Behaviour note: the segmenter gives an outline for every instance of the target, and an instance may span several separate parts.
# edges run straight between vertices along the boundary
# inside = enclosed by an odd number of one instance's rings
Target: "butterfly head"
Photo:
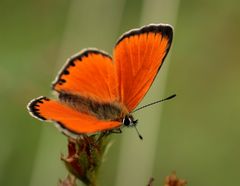
[[[140,139],[142,140],[143,138],[139,132],[136,126],[138,122],[138,120],[135,120],[132,115],[127,115],[123,118],[122,123],[123,125],[127,127],[134,127]]]
[[[122,123],[124,124],[122,125],[129,127],[136,126],[136,125],[138,121],[139,120],[134,120],[133,116],[131,115],[126,115],[123,119]]]

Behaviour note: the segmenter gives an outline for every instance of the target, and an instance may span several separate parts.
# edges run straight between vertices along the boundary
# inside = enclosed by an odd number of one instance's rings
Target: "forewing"
[[[167,54],[169,50],[171,43],[173,34],[172,27],[168,25],[158,24],[160,25],[154,25],[152,24],[138,29],[132,30],[126,33],[120,38],[115,47],[113,60],[116,65],[117,79],[118,85],[118,89],[120,100],[127,108],[130,113],[136,106],[137,106],[144,96],[149,89]]]
[[[95,49],[88,49],[77,54],[68,60],[66,64],[57,77],[52,86],[54,90],[58,92],[62,92],[71,94],[75,95],[79,95],[92,98],[93,99],[99,100],[102,102],[110,102],[118,100],[118,94],[116,80],[116,73],[115,68],[112,62],[112,58],[105,53]]]

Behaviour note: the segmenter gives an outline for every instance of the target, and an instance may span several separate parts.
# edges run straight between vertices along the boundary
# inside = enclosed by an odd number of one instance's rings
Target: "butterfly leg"
[[[119,128],[115,129],[114,129],[109,132],[114,133],[120,134],[121,132],[122,134],[122,130]]]
[[[110,134],[106,131],[107,132],[101,132],[96,141],[97,145],[103,138],[104,137],[108,135]]]
[[[97,137],[96,143],[99,143],[102,139],[102,138],[107,136],[111,134],[111,133],[115,133],[119,134],[123,132],[122,131],[120,128],[116,128],[118,129],[115,129],[108,131],[101,132],[101,133],[98,138]]]

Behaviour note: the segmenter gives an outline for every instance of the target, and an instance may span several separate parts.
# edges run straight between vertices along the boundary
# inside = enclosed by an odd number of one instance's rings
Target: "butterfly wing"
[[[144,96],[149,89],[167,54],[170,48],[171,43],[172,39],[173,33],[171,26],[162,24],[158,25],[154,25],[152,24],[138,29],[132,30],[126,33],[120,38],[115,47],[114,51],[114,55],[113,59],[116,65],[117,77],[118,85],[118,89],[120,100],[127,108],[130,113],[136,106],[137,106]]]
[[[112,58],[105,53],[95,49],[88,49],[77,54],[68,60],[66,64],[59,74],[56,79],[53,83],[52,88],[58,92],[71,93],[69,94],[79,95],[102,101],[103,102],[110,102],[118,100],[118,93],[117,89],[115,67],[112,62]]]
[[[95,49],[89,49],[84,51],[83,51],[69,59],[66,64],[57,77],[52,86],[53,89],[59,93],[59,101],[54,100],[43,97],[37,98],[29,103],[28,108],[31,115],[41,120],[51,121],[57,124],[58,128],[66,134],[70,134],[93,133],[108,130],[118,127],[122,124],[117,121],[113,121],[118,113],[120,113],[120,108],[116,106],[115,102],[119,99],[117,90],[115,65],[113,65],[111,57],[105,53]],[[106,110],[106,114],[102,112]]]
[[[120,126],[121,124],[120,122],[114,121],[108,121],[100,120],[93,116],[79,112],[64,104],[58,101],[46,98],[47,97],[40,97],[30,102],[28,106],[28,109],[31,114],[38,119],[46,121],[55,122],[66,135],[70,132],[70,134],[93,133],[101,131],[103,131],[115,128]]]

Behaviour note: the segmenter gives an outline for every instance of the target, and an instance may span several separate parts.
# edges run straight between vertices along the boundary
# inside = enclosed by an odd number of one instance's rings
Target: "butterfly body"
[[[31,101],[28,106],[29,111],[31,115],[39,119],[54,122],[61,131],[68,135],[90,134],[96,132],[111,131],[126,126],[136,126],[137,122],[133,117],[131,113],[137,106],[149,89],[159,70],[169,50],[172,39],[172,28],[168,25],[159,24],[157,25],[152,24],[141,28],[132,30],[121,36],[114,48],[113,57],[102,51],[95,49],[88,49],[80,52],[67,60],[66,64],[59,73],[52,85],[52,89],[58,93],[58,100],[51,99],[44,97],[40,97]]]
[[[94,116],[100,120],[107,120],[105,121],[112,120],[119,120],[120,117],[125,114],[124,110],[120,104],[116,102],[114,102],[110,103],[97,101],[90,98],[88,98],[78,95],[73,95],[64,93],[60,93],[62,94],[59,94],[59,100],[61,100],[61,102],[66,104],[76,110],[80,112]]]
[[[119,122],[120,127],[125,126],[129,127],[137,124],[136,120],[134,118],[121,103],[117,102],[107,103],[103,103],[93,100],[90,98],[85,98],[78,95],[74,95],[64,94],[60,93],[58,98],[62,103],[66,104],[79,112],[81,112],[85,114],[91,115],[97,118],[97,119],[105,121],[105,122],[110,121],[114,121]]]

